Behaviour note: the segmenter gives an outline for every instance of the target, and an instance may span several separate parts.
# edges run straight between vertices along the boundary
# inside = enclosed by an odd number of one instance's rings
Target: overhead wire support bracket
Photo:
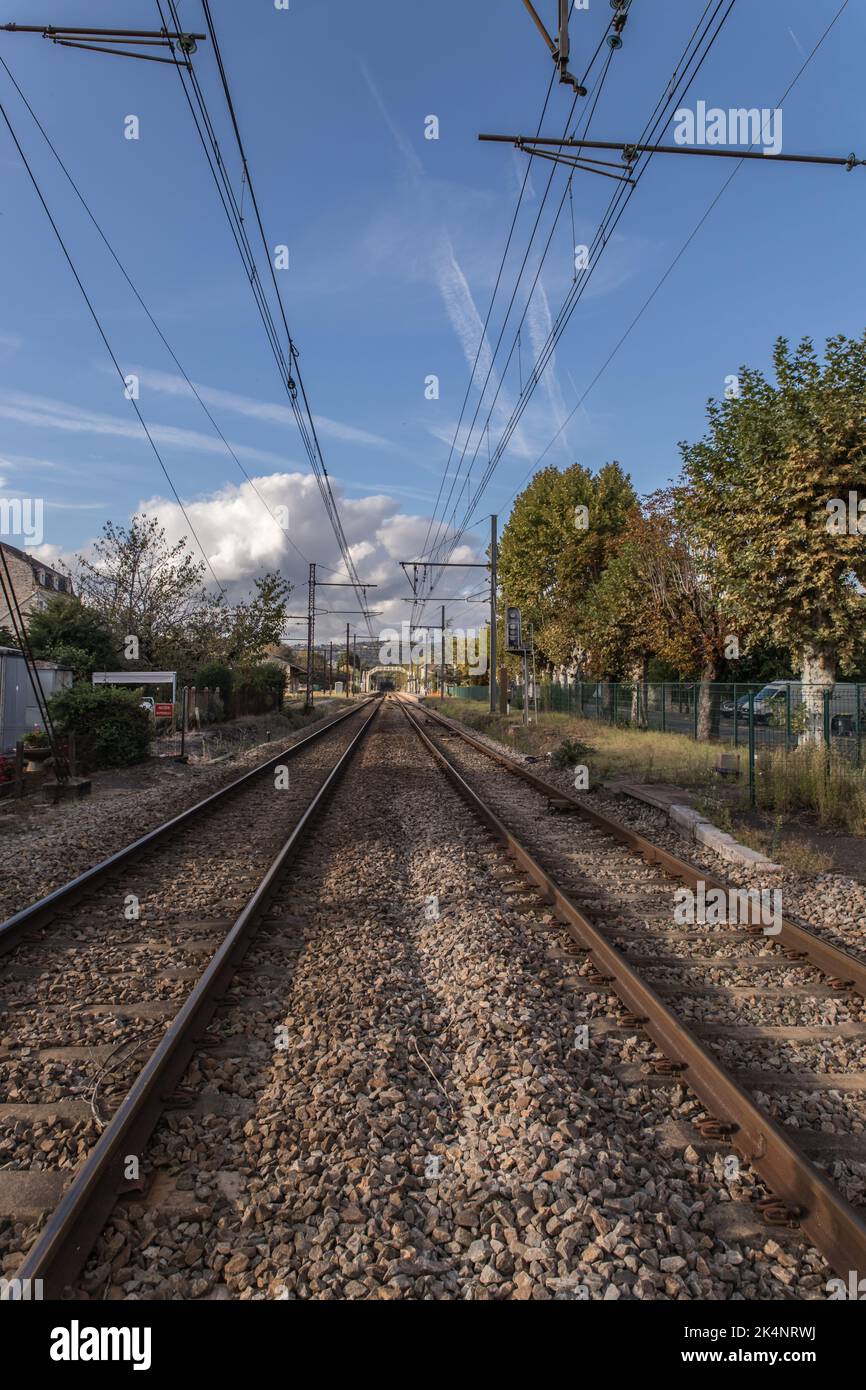
[[[508,143],[532,156],[544,157],[574,167],[586,167],[576,162],[581,157],[561,155],[555,152],[563,148],[620,151],[629,173],[633,164],[642,153],[667,154],[759,160],[765,163],[785,162],[803,164],[834,165],[851,170],[866,163],[866,159],[858,159],[853,152],[846,157],[802,154],[768,153],[751,149],[657,144],[644,144],[583,139],[517,136],[482,133],[477,138],[482,142]],[[594,169],[586,169],[587,172],[602,172]],[[551,147],[554,153],[547,153]]]
[[[570,53],[569,28],[569,14],[572,0],[558,0],[559,16],[559,40],[558,44],[552,39],[531,0],[523,0],[523,4],[543,38],[558,69],[560,82],[572,86],[577,96],[587,96],[587,90],[569,70],[568,65]]]
[[[36,33],[58,45],[147,61],[155,61],[175,65],[188,66],[190,56],[196,51],[198,42],[207,39],[206,33],[167,30],[138,30],[73,27],[62,25],[20,25],[16,23],[0,24],[0,30],[12,33]],[[171,49],[175,42],[184,57],[185,63],[179,63],[175,57],[162,57],[155,54],[132,52],[119,48],[101,46],[96,39],[133,47],[159,47]]]

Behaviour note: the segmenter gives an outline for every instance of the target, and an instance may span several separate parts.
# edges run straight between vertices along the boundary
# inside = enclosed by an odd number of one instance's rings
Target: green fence
[[[765,747],[795,749],[801,742],[820,742],[861,767],[866,739],[866,683],[840,682],[831,688],[788,681],[766,683],[632,682],[577,682],[567,685],[540,681],[537,688],[538,713],[559,712],[631,729],[676,733],[755,751]],[[449,695],[486,704],[489,700],[488,686],[448,686]],[[523,711],[523,690],[514,683],[509,688],[510,710]]]

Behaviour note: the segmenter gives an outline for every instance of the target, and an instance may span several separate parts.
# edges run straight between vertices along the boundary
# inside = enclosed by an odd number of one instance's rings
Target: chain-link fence
[[[537,706],[539,713],[565,713],[622,728],[675,733],[754,751],[764,748],[792,750],[806,743],[824,745],[858,766],[863,765],[866,737],[866,683],[838,682],[833,688],[790,681],[763,683],[639,682],[577,681],[568,685],[540,681],[530,696],[530,708]],[[449,694],[463,699],[488,702],[488,686],[449,686]],[[510,710],[523,710],[523,687],[513,683],[509,689]]]

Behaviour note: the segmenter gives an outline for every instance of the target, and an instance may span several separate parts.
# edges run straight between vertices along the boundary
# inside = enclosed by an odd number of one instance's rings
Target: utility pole
[[[305,711],[310,711],[313,707],[313,651],[315,606],[316,564],[312,561],[309,566],[308,595],[307,640],[307,677]]]
[[[491,585],[490,594],[490,627],[489,650],[489,709],[491,714],[496,714],[496,602],[497,580],[497,515],[491,515],[490,570]]]
[[[355,694],[355,678],[356,662],[357,640],[357,634],[353,634],[352,643],[352,694]]]
[[[329,640],[329,691],[333,694],[333,641]]]
[[[440,704],[444,701],[445,679],[445,608],[443,604],[441,607],[441,647],[440,660],[441,664],[440,669]]]

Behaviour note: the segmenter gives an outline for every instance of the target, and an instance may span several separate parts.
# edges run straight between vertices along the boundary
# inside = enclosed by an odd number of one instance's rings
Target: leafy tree
[[[595,475],[577,463],[561,472],[555,466],[541,470],[516,500],[502,537],[498,560],[499,577],[505,603],[521,607],[524,623],[533,622],[539,659],[545,664],[575,664],[581,657],[579,634],[581,609],[589,592],[600,576],[638,502],[630,481],[617,462],[608,463]]]
[[[139,657],[142,667],[158,666],[167,644],[173,646],[203,603],[210,609],[201,585],[205,566],[188,555],[186,537],[170,546],[158,519],[138,513],[126,527],[108,521],[93,548],[93,558],[78,556],[78,587],[82,600],[99,614],[118,637],[135,636],[139,643]]]
[[[789,648],[803,681],[816,687],[809,701],[813,734],[820,722],[820,688],[833,685],[840,665],[850,666],[863,656],[866,627],[866,544],[859,529],[837,526],[838,503],[862,497],[866,478],[866,332],[862,338],[830,337],[820,362],[808,337],[792,352],[784,337],[776,341],[773,357],[776,381],[770,383],[757,369],[741,368],[738,397],[707,403],[708,432],[697,444],[680,443],[686,483],[680,492],[682,510],[712,556],[713,576],[735,621],[770,643]]]
[[[202,585],[205,566],[191,557],[185,537],[170,546],[157,519],[140,514],[133,517],[128,527],[107,522],[90,558],[79,556],[79,590],[85,606],[97,613],[121,644],[128,635],[138,638],[139,658],[122,662],[126,667],[176,669],[182,681],[190,684],[201,665],[214,660],[227,664],[256,662],[280,636],[291,585],[276,571],[255,580],[252,596],[231,606],[222,594],[209,593]]]
[[[277,644],[284,628],[286,605],[293,586],[277,572],[269,572],[254,581],[254,595],[250,600],[240,602],[230,611],[228,632],[225,645],[225,655],[233,662],[254,662],[260,660],[268,647]]]
[[[116,639],[107,623],[95,609],[86,607],[78,597],[57,595],[49,599],[45,608],[32,614],[29,626],[29,633],[35,656],[57,662],[72,668],[76,680],[89,680],[93,670],[115,669],[120,661],[120,650]]]
[[[580,640],[588,673],[609,680],[629,679],[633,684],[632,721],[644,723],[647,716],[647,686],[650,660],[660,642],[660,622],[649,585],[649,572],[652,565],[659,563],[658,551],[664,552],[666,540],[655,521],[636,511],[630,517],[627,528],[616,543],[607,566],[589,591],[580,616]]]

